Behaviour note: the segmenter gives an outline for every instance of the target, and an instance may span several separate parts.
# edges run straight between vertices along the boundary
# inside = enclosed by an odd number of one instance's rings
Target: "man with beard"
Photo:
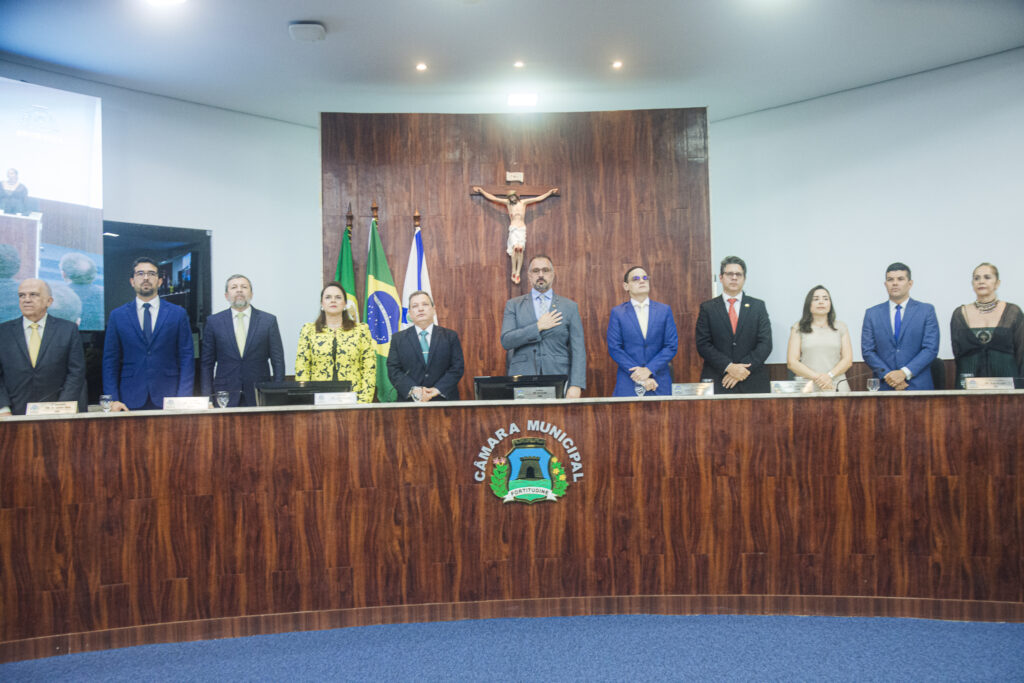
[[[130,283],[137,295],[136,299],[113,310],[107,324],[102,362],[104,393],[113,396],[112,410],[161,409],[166,396],[192,396],[194,380],[194,350],[191,332],[185,309],[169,302],[162,302],[156,294],[162,283],[156,262],[149,257],[139,257],[132,265]]]
[[[200,380],[202,394],[209,395],[216,391],[228,391],[230,407],[256,406],[255,384],[271,381],[282,383],[285,371],[282,340],[275,315],[256,309],[250,305],[253,294],[251,282],[245,275],[235,274],[228,278],[225,288],[225,297],[231,307],[207,318],[201,346]]]
[[[566,398],[579,398],[586,385],[586,358],[583,331],[577,304],[571,300],[557,295],[552,291],[555,274],[551,259],[543,254],[533,257],[528,267],[528,275],[531,286],[530,293],[509,300],[505,305],[500,342],[507,352],[507,375],[569,375]]]

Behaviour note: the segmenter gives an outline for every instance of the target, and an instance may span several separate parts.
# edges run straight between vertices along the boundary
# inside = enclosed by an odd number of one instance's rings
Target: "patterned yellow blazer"
[[[329,381],[334,379],[332,361],[337,370],[337,381],[349,380],[361,403],[371,403],[374,397],[376,378],[376,354],[368,326],[361,322],[350,330],[325,328],[321,333],[315,332],[315,323],[307,323],[301,329],[295,365],[295,380],[300,381]],[[334,342],[336,338],[337,342],[336,353]]]

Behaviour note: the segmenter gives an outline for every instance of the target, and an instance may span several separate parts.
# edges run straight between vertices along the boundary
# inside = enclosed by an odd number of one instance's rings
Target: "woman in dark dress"
[[[976,298],[974,302],[957,308],[953,313],[950,325],[952,346],[956,364],[958,379],[966,375],[978,377],[1015,377],[1024,375],[1024,317],[1019,306],[998,299],[997,290],[1000,283],[998,269],[990,263],[982,263],[973,272],[972,283]]]

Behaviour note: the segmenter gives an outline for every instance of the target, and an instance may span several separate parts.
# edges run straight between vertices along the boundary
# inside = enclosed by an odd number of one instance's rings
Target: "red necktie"
[[[728,298],[729,305],[729,309],[728,313],[733,333],[735,334],[737,328],[738,320],[738,314],[735,307],[736,298]]]

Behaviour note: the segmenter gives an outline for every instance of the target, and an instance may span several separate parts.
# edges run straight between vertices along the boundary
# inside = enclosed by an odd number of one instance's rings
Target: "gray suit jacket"
[[[27,403],[43,401],[79,401],[82,410],[80,399],[85,382],[85,367],[84,354],[77,327],[74,323],[48,314],[43,334],[36,366],[31,365],[21,316],[0,325],[0,408],[9,406],[13,414],[24,414]]]
[[[577,304],[571,300],[553,293],[551,308],[562,312],[562,320],[560,325],[542,332],[538,330],[531,293],[508,300],[505,307],[500,342],[507,352],[507,363],[506,374],[511,375],[537,375],[566,374],[569,378],[569,386],[586,387],[586,356],[582,325]]]

